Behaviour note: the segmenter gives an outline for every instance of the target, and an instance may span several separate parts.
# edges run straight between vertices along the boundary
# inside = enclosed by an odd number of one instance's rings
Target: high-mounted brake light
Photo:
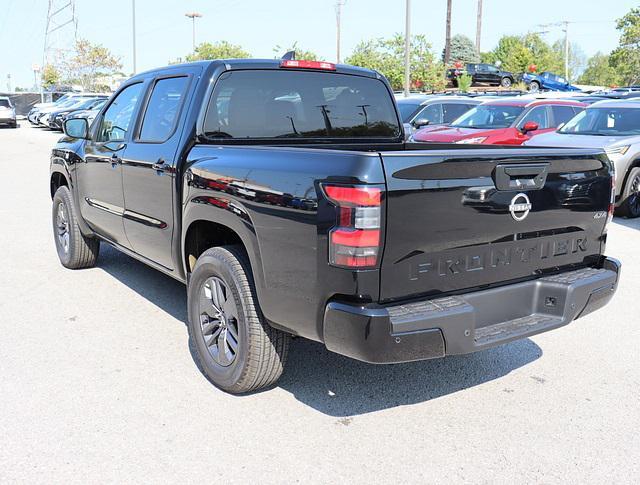
[[[328,198],[336,207],[336,214],[337,224],[329,233],[329,263],[335,266],[351,268],[371,268],[377,265],[380,246],[381,206],[381,188],[368,186],[347,186],[325,185],[324,190]]]
[[[282,60],[280,66],[280,67],[285,68],[313,69],[325,70],[329,70],[336,71],[336,65],[332,63],[320,61],[300,60]]]

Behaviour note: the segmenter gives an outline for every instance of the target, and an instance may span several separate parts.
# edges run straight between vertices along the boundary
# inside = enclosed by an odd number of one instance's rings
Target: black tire
[[[452,86],[457,88],[459,83],[458,84],[458,80],[455,78],[450,82],[452,82]]]
[[[510,88],[513,82],[511,78],[507,77],[505,77],[501,79],[500,85],[505,88]]]
[[[618,215],[630,218],[635,218],[640,217],[640,167],[636,167],[631,169],[621,196],[621,203],[616,212]]]
[[[205,377],[222,390],[235,394],[250,392],[273,385],[282,374],[287,357],[290,335],[271,327],[264,317],[259,307],[249,263],[242,248],[235,246],[223,246],[209,249],[198,258],[188,284],[189,344],[194,360]]]
[[[540,88],[540,86],[539,82],[535,81],[532,81],[529,85],[529,91],[532,92],[539,92]]]
[[[11,126],[11,128],[18,128],[18,126],[19,126],[17,122],[14,122]]]
[[[52,218],[55,245],[61,264],[70,269],[77,269],[93,267],[98,257],[100,245],[99,239],[84,236],[80,230],[70,192],[67,186],[62,186],[57,189],[53,199]]]

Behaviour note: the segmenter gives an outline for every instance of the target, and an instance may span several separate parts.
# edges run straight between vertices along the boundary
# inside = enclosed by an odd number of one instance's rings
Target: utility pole
[[[564,32],[564,64],[565,78],[568,83],[570,81],[569,76],[569,47],[570,49],[568,33],[569,23],[575,23],[568,20],[558,22],[546,24],[539,24],[538,26],[543,30],[535,33],[541,34],[545,34],[549,32],[549,30],[544,30],[553,27],[563,27],[562,31]]]
[[[483,0],[478,0],[477,7],[477,15],[476,38],[476,47],[478,55],[480,55],[481,49],[481,41],[482,19],[482,8]]]
[[[564,51],[565,73],[565,78],[568,83],[569,81],[569,49],[568,30],[569,24],[568,20],[563,22],[564,26],[565,39],[564,42]]]
[[[132,44],[133,50],[133,74],[135,75],[137,71],[137,67],[136,38],[136,7],[135,0],[132,0],[132,36],[133,40]]]
[[[342,7],[346,4],[346,0],[338,0],[335,5],[336,19],[336,62],[341,64],[341,19]]]
[[[38,69],[43,71],[49,65],[57,65],[63,58],[65,53],[72,51],[75,46],[69,45],[77,40],[77,19],[75,13],[75,0],[48,0],[47,18],[45,31],[42,64]],[[40,82],[40,89],[41,101],[44,101],[44,92],[42,84]]]
[[[408,97],[410,93],[410,61],[411,39],[411,28],[410,13],[411,9],[410,0],[406,0],[406,7],[405,30],[405,53],[404,64],[404,96]]]
[[[185,14],[185,16],[192,19],[192,39],[193,51],[195,52],[196,48],[195,27],[195,22],[196,18],[200,18],[203,16],[201,13],[195,12],[190,12]]]
[[[450,61],[450,52],[451,30],[451,20],[452,0],[447,0],[446,26],[445,39],[445,45],[444,62],[445,66],[448,66]]]

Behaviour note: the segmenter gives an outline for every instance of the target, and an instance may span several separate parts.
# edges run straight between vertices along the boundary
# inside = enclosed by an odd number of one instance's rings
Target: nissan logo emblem
[[[523,193],[519,193],[513,197],[511,201],[509,206],[509,210],[513,219],[518,222],[524,220],[528,215],[532,207],[530,200],[527,195]]]

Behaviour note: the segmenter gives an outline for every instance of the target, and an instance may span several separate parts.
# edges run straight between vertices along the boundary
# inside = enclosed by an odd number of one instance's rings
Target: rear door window
[[[171,136],[174,131],[183,101],[188,81],[187,77],[162,78],[156,82],[149,100],[143,120],[139,138],[140,141],[153,142],[164,142]]]
[[[401,131],[393,99],[383,82],[373,78],[329,72],[283,70],[252,70],[227,72],[218,79],[208,105],[204,125],[205,136],[212,139],[249,139],[272,138],[326,139],[363,138],[399,138]]]

